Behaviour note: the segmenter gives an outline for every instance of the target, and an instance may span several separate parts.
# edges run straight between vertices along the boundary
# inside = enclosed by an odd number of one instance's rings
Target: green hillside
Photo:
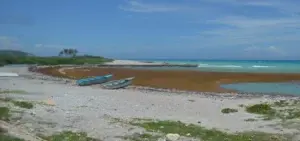
[[[100,56],[92,56],[88,55],[80,56],[61,56],[45,57],[35,56],[32,54],[21,51],[9,50],[0,50],[0,66],[12,64],[31,64],[46,65],[50,65],[69,64],[103,64],[101,63],[112,61],[112,59],[108,59]]]
[[[35,55],[26,52],[15,50],[0,50],[0,56],[5,56],[3,55],[8,56],[22,57],[29,56],[33,56]]]

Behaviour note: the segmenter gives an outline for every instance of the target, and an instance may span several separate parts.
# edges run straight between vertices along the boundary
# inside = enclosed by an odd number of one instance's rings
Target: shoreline
[[[192,93],[199,92],[204,92],[211,93],[209,92],[222,93],[245,93],[234,90],[226,89],[220,86],[223,84],[245,83],[258,82],[277,83],[286,82],[290,82],[292,83],[300,81],[300,74],[289,74],[267,73],[248,73],[216,72],[190,71],[191,70],[149,70],[129,68],[119,68],[99,67],[79,66],[74,67],[61,67],[45,69],[41,69],[42,73],[50,74],[58,76],[70,77],[74,79],[78,79],[86,77],[101,76],[110,73],[114,74],[113,80],[120,79],[128,77],[136,76],[136,78],[133,82],[133,86],[150,88],[151,89],[157,89],[166,91],[165,89],[172,91],[172,90],[181,91]],[[292,95],[294,94],[272,93],[267,93],[270,95]],[[59,70],[64,70],[64,73],[63,73]],[[257,94],[256,92],[250,94]]]
[[[275,96],[266,96],[266,95],[243,97],[246,95],[240,94],[227,96],[218,94],[216,95],[210,95],[206,93],[195,94],[183,92],[178,94],[173,92],[138,90],[132,88],[115,90],[105,90],[94,86],[80,87],[75,85],[72,79],[54,77],[34,72],[27,72],[28,68],[8,68],[5,70],[10,70],[19,73],[20,77],[8,77],[4,79],[0,79],[0,89],[5,88],[9,90],[25,90],[27,94],[20,94],[12,95],[27,100],[44,100],[51,97],[55,104],[54,106],[39,105],[25,113],[23,118],[21,118],[18,125],[26,127],[30,129],[34,128],[33,133],[38,132],[42,126],[43,132],[50,134],[63,130],[82,131],[87,132],[90,136],[102,139],[105,141],[111,141],[116,140],[116,136],[124,136],[124,134],[131,134],[137,131],[142,133],[146,131],[121,122],[122,120],[141,119],[165,120],[180,121],[187,124],[195,124],[210,129],[215,128],[224,132],[231,133],[249,131],[256,131],[270,133],[297,133],[298,130],[281,127],[277,120],[266,121],[262,120],[256,115],[247,113],[240,105],[248,105],[266,102],[272,102],[282,100],[299,99],[299,97]],[[233,108],[238,109],[238,112],[233,114],[224,114],[220,111],[224,108]],[[53,127],[44,127],[45,120],[53,122]],[[256,121],[250,122],[244,121],[247,119],[256,119]],[[134,128],[133,131],[128,129]]]
[[[215,97],[219,97],[226,98],[224,97],[231,98],[260,98],[262,97],[274,99],[272,98],[280,98],[284,97],[289,98],[299,98],[300,100],[300,96],[291,94],[270,93],[261,93],[255,92],[257,93],[241,92],[236,91],[230,92],[207,92],[182,90],[171,88],[173,89],[163,88],[159,88],[144,86],[140,86],[132,85],[124,89],[143,91],[141,92],[146,91],[147,93],[156,92],[164,92],[172,94],[194,95],[202,95],[202,96],[210,98],[210,97],[214,98]],[[46,74],[39,72],[34,72],[42,75],[45,77],[49,77],[49,79],[54,79],[54,81],[62,81],[65,83],[69,83],[75,85],[74,83],[75,79],[65,78],[50,76]],[[71,68],[63,68],[65,67],[58,69],[58,71],[64,75],[67,74],[63,71],[66,69],[73,69],[73,67]],[[98,89],[97,85],[93,85],[90,87],[97,87]],[[77,67],[80,68],[85,68],[84,66],[82,67]],[[41,68],[45,68],[44,66]]]

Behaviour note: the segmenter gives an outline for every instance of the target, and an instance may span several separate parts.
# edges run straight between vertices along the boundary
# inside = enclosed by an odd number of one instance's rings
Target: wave
[[[217,65],[203,64],[198,64],[198,68],[272,68],[277,66],[271,66],[257,65],[253,65],[250,67],[245,67],[237,65]]]
[[[215,65],[203,64],[199,64],[198,66],[199,68],[203,67],[208,68],[244,68],[242,66],[232,65]]]
[[[252,68],[265,68],[276,67],[274,66],[263,66],[257,65],[253,65]]]

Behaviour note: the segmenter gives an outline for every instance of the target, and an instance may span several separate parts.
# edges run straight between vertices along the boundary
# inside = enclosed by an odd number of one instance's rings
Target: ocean
[[[300,60],[162,60],[149,59],[141,61],[164,62],[174,64],[195,64],[199,66],[195,68],[171,68],[174,69],[184,69],[204,71],[225,72],[240,72],[263,73],[300,73]],[[240,92],[253,93],[278,94],[285,95],[293,95],[300,96],[300,83],[280,82],[282,83],[247,83],[225,84],[220,86],[228,89],[236,90]]]
[[[177,59],[169,60],[146,59],[141,61],[163,62],[166,62],[172,64],[196,64],[199,66],[196,68],[190,68],[188,69],[207,71],[228,72],[256,72],[277,73],[300,73],[300,60],[183,60]]]

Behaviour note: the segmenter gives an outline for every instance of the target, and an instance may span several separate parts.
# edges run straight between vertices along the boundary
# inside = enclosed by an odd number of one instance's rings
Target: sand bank
[[[164,63],[154,62],[144,62],[140,61],[128,60],[114,60],[114,61],[106,63],[104,64],[109,65],[161,65]]]

